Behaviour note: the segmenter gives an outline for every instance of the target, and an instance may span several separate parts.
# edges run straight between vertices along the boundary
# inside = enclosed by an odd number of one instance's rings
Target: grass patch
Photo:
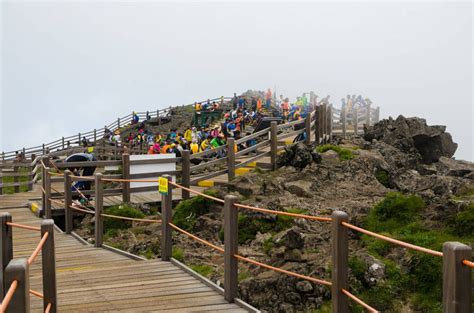
[[[386,266],[386,279],[379,285],[361,290],[361,297],[371,305],[383,311],[393,308],[395,302],[405,300],[409,298],[415,310],[425,312],[441,312],[442,286],[442,259],[426,254],[408,250],[407,255],[408,259],[403,275],[395,263],[385,258],[394,246],[383,241],[364,235],[362,239],[369,253],[382,260]],[[365,227],[372,231],[384,234],[403,241],[434,250],[441,251],[443,243],[447,241],[458,241],[468,244],[472,242],[474,222],[474,206],[469,207],[456,215],[453,219],[454,226],[435,230],[429,229],[423,225],[423,221],[420,214],[425,207],[425,203],[420,197],[413,195],[405,195],[398,193],[389,193],[385,198],[371,209],[365,220]],[[360,267],[353,263],[354,268],[360,272]],[[458,235],[468,235],[463,237]]]
[[[194,227],[197,217],[204,214],[208,213],[210,207],[215,204],[213,201],[207,198],[201,196],[197,196],[190,199],[181,201],[176,207],[174,212],[173,219],[174,223],[179,227],[186,230],[190,230]],[[217,190],[205,190],[204,193],[211,196],[217,196]]]
[[[330,144],[327,144],[316,147],[316,151],[319,153],[323,153],[330,150],[337,152],[341,161],[350,160],[354,158],[355,156],[351,150],[334,145]]]
[[[105,214],[127,217],[136,218],[144,218],[145,215],[139,210],[130,206],[126,204],[121,204],[123,205],[108,207],[110,208],[105,209]],[[120,220],[120,219],[105,217],[104,220],[104,227],[106,230],[117,229],[124,229],[128,228],[132,226],[132,221]]]
[[[263,242],[263,249],[265,253],[265,254],[270,255],[271,250],[274,248],[275,244],[273,238],[274,237],[271,237],[267,239]]]
[[[203,264],[198,264],[200,265],[190,265],[190,268],[201,275],[207,277],[212,273],[213,269],[211,266]]]
[[[173,247],[172,250],[172,257],[177,260],[181,262],[184,262],[184,250],[181,248],[177,247]]]

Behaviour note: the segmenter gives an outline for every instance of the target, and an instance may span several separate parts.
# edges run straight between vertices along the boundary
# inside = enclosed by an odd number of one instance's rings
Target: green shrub
[[[351,270],[351,271],[355,278],[362,282],[364,279],[365,271],[367,270],[367,266],[366,265],[363,261],[358,258],[354,256],[351,256],[348,261],[348,265]]]
[[[405,195],[395,192],[391,192],[380,202],[374,206],[374,208],[370,210],[366,220],[366,227],[375,231],[391,231],[403,225],[416,220],[418,215],[419,211],[425,207],[425,203],[419,196],[413,195]]]
[[[351,150],[340,147],[335,145],[330,144],[327,144],[316,147],[316,151],[319,153],[323,153],[329,150],[332,150],[338,153],[339,157],[339,159],[343,161],[353,159],[355,156]]]
[[[194,227],[197,217],[204,214],[208,213],[211,206],[214,205],[214,201],[201,196],[197,196],[190,199],[181,201],[176,207],[173,217],[173,223],[179,227],[188,230],[192,229]],[[204,193],[211,196],[216,196],[217,191],[213,190],[206,190]]]
[[[459,235],[474,236],[474,203],[471,203],[466,209],[456,214],[451,223],[452,225],[452,233]]]
[[[184,250],[178,247],[173,247],[172,250],[172,257],[177,260],[181,262],[184,262]]]
[[[273,237],[271,237],[267,239],[263,242],[263,249],[265,253],[265,254],[269,255],[272,249],[274,248],[275,244],[273,240]]]
[[[127,217],[136,218],[144,218],[145,215],[139,210],[135,208],[129,206],[125,204],[121,204],[123,205],[109,207],[109,208],[105,209],[105,214]],[[120,219],[105,217],[104,220],[104,227],[106,230],[115,229],[125,229],[131,227],[133,221],[120,220]]]
[[[213,269],[212,267],[204,264],[200,264],[198,265],[191,265],[190,268],[201,275],[206,277],[212,273]]]
[[[388,172],[382,169],[376,169],[375,174],[376,179],[384,186],[388,188],[390,188],[390,177]]]

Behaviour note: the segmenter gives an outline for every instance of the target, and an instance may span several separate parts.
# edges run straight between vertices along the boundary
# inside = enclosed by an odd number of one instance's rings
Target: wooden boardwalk
[[[115,312],[119,311],[136,312],[203,312],[207,311],[218,312],[247,312],[236,304],[226,302],[220,293],[172,263],[155,260],[136,260],[105,249],[83,244],[73,237],[56,230],[55,235],[58,305],[58,312]],[[13,228],[14,258],[29,257],[40,240],[39,232]],[[40,226],[41,219],[37,217],[27,208],[1,209],[1,211],[12,213],[13,222],[35,226]],[[21,206],[34,192],[0,196],[0,207],[8,207]],[[42,292],[41,261],[37,261],[30,267],[30,288],[37,291]],[[42,312],[42,300],[31,294],[31,306],[32,312]]]

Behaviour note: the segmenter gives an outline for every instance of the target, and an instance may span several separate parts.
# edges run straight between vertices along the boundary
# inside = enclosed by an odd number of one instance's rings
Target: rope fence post
[[[29,275],[29,267],[27,258],[12,259],[7,266],[5,272],[6,282],[6,286],[10,286],[12,282],[16,280],[18,284],[15,292],[14,293],[8,306],[8,312],[21,312],[30,313],[30,296],[29,292],[30,288]]]
[[[130,156],[127,151],[127,153],[122,153],[122,178],[126,180],[130,179]],[[124,181],[122,183],[122,201],[125,203],[129,203],[131,198],[130,191],[130,182]]]
[[[54,220],[48,219],[41,222],[41,238],[47,231],[48,237],[42,249],[42,269],[43,291],[43,308],[45,311],[49,303],[51,304],[50,312],[57,312],[57,295],[56,272],[55,254],[54,231]]]
[[[70,234],[72,232],[73,226],[73,212],[71,207],[72,203],[72,193],[71,188],[72,184],[71,173],[67,168],[64,172],[64,198],[65,208],[64,206],[65,214],[65,230],[66,234]]]
[[[1,294],[0,294],[2,301],[5,294],[8,289],[9,285],[6,284],[5,274],[5,270],[9,262],[12,260],[13,256],[12,227],[6,224],[12,222],[12,217],[10,213],[4,212],[6,213],[0,213],[1,233],[1,240],[0,244],[1,252],[1,286],[0,284]]]
[[[238,261],[235,256],[238,252],[238,211],[234,204],[238,201],[237,197],[233,195],[225,195],[224,212],[224,295],[224,299],[232,303],[237,296],[238,286]]]
[[[44,202],[45,206],[43,208],[43,212],[44,216],[48,219],[52,218],[51,203],[51,174],[49,173],[51,169],[49,167],[45,167],[47,168],[44,168],[44,190],[45,188],[44,197],[45,197]]]
[[[306,135],[305,142],[308,146],[311,142],[311,114],[308,114],[305,119],[305,131]]]
[[[233,180],[235,176],[235,149],[234,151],[235,143],[235,139],[233,138],[228,138],[227,141],[227,158],[228,176],[228,180],[229,182]]]
[[[103,217],[101,216],[103,209],[103,182],[102,180],[103,174],[98,172],[95,176],[95,247],[101,247],[103,243],[103,222],[104,224]]]
[[[461,262],[465,259],[470,260],[472,256],[472,248],[464,244],[457,242],[445,242],[443,245],[443,313],[472,313],[472,269]]]
[[[276,162],[277,158],[278,141],[277,132],[277,123],[276,121],[272,121],[270,125],[270,150],[271,148],[270,154],[271,164],[272,170],[276,170],[277,166]]]
[[[331,239],[332,261],[332,276],[331,297],[332,313],[348,313],[349,311],[348,300],[341,290],[344,289],[348,289],[348,229],[342,225],[342,222],[348,222],[348,216],[345,212],[339,211],[334,211],[332,214],[332,235]]]
[[[190,151],[188,150],[184,150],[181,152],[182,162],[182,170],[181,183],[184,187],[189,188],[190,188]],[[190,198],[190,194],[188,190],[183,189],[181,190],[182,194],[182,199],[186,200]]]
[[[172,220],[172,186],[169,182],[173,181],[171,175],[164,175],[161,177],[169,179],[168,180],[168,194],[162,194],[161,210],[162,224],[161,253],[161,257],[162,261],[170,261],[172,254],[172,229],[169,224]]]

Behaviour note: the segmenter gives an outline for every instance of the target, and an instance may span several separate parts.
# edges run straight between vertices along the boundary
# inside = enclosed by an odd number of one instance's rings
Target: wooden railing
[[[63,137],[54,141],[33,147],[19,149],[14,151],[2,152],[1,159],[4,160],[14,160],[17,152],[22,152],[26,158],[30,158],[33,154],[37,156],[41,156],[57,150],[64,150],[68,148],[77,147],[81,146],[81,141],[83,137],[95,145],[98,141],[104,137],[105,133],[105,128],[113,132],[116,130],[128,125],[133,121],[133,112],[125,116],[117,118],[114,122],[104,126],[103,128],[99,128],[86,132],[80,133],[66,137]],[[159,125],[164,118],[169,118],[172,110],[178,108],[186,106],[184,105],[151,111],[141,112],[135,112],[141,121],[155,119]],[[218,98],[204,100],[200,102],[215,101],[219,101],[223,98],[226,102],[232,98],[226,97],[220,97]]]
[[[1,270],[1,281],[0,286],[2,301],[0,308],[0,312],[20,312],[30,312],[30,294],[43,299],[43,309],[45,313],[50,312],[57,312],[56,260],[55,256],[54,233],[54,221],[50,219],[43,220],[40,227],[35,227],[21,224],[13,223],[11,214],[7,213],[0,213],[0,220]],[[41,232],[40,241],[29,258],[13,259],[13,243],[12,228],[18,228],[27,230]],[[30,289],[29,276],[29,269],[38,256],[41,251],[41,264],[43,293]]]

